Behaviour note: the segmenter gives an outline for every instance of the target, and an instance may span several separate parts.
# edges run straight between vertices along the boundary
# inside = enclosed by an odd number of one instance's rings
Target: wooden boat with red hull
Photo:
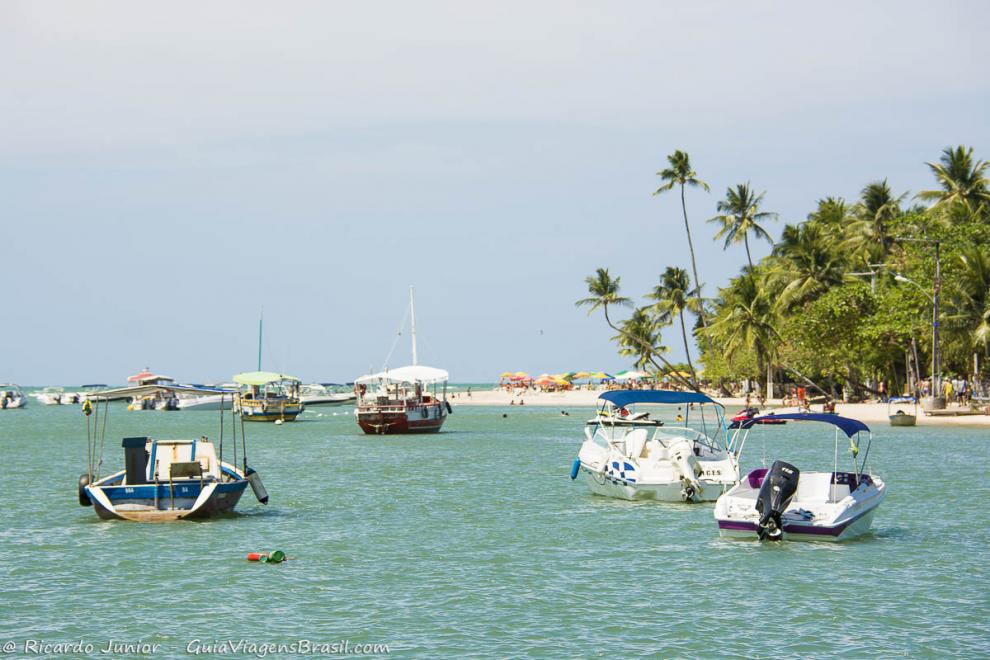
[[[357,397],[357,407],[355,412],[359,426],[366,434],[398,434],[439,432],[451,408],[446,398],[446,384],[449,376],[446,371],[429,367],[414,365],[361,377],[355,381],[355,393]]]
[[[412,351],[412,365],[363,376],[355,380],[356,409],[355,414],[359,425],[366,434],[398,434],[438,432],[452,409],[446,397],[446,386],[449,379],[448,371],[440,369],[418,365],[417,357],[415,312],[413,290],[410,286],[410,308]]]

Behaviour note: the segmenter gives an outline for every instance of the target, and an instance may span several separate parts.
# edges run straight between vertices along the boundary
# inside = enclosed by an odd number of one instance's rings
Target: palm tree
[[[893,240],[888,234],[890,223],[902,214],[900,205],[906,197],[907,192],[895,198],[886,179],[869,183],[861,192],[861,198],[855,209],[857,220],[850,228],[852,235],[849,240],[850,246],[869,262],[878,258],[881,262],[885,262]]]
[[[961,268],[956,279],[955,293],[949,297],[947,321],[959,323],[966,333],[973,346],[982,346],[985,353],[990,346],[990,255],[971,245],[957,256]]]
[[[669,368],[671,364],[659,353],[662,349],[638,334],[628,332],[611,321],[608,312],[608,305],[631,306],[631,300],[620,295],[620,278],[611,278],[607,269],[598,268],[595,274],[585,279],[591,297],[576,301],[575,306],[590,306],[589,315],[599,308],[603,310],[606,322],[612,329],[632,342],[639,344],[644,353],[648,352],[650,356],[649,360],[657,369],[661,369],[660,365],[655,362],[653,358],[657,358]],[[674,374],[675,378],[691,389],[697,389],[696,385],[690,381]]]
[[[649,363],[654,363],[653,357],[657,354],[667,351],[666,347],[660,345],[661,337],[657,319],[649,313],[649,308],[636,308],[629,319],[620,322],[621,332],[611,339],[620,345],[619,355],[635,358],[634,365],[637,369],[645,369]]]
[[[764,385],[768,367],[772,362],[780,336],[777,329],[778,311],[771,296],[767,295],[765,287],[757,281],[756,273],[751,272],[746,276],[737,277],[723,293],[719,314],[711,327],[712,333],[724,351],[725,357],[731,361],[741,350],[751,350],[756,358],[757,379]]]
[[[608,313],[608,305],[631,306],[631,299],[619,295],[620,285],[620,276],[612,279],[609,274],[608,269],[598,268],[595,274],[585,279],[591,297],[578,300],[574,305],[579,306],[590,306],[588,313],[590,315],[599,308],[602,308],[608,325],[612,326]]]
[[[773,265],[768,277],[771,283],[784,285],[779,295],[780,303],[786,307],[804,303],[819,297],[833,286],[840,284],[846,279],[846,261],[841,250],[835,250],[829,229],[816,221],[809,221],[798,226],[786,225],[782,233],[781,239],[774,247]]]
[[[696,172],[692,169],[689,156],[686,152],[678,150],[667,156],[669,166],[656,174],[665,182],[652,194],[656,196],[671,190],[675,185],[679,186],[684,224],[691,258],[697,303],[703,327],[707,329],[707,325],[701,300],[702,285],[697,271],[696,260],[690,228],[686,211],[685,192],[686,186],[703,188],[706,192],[710,191],[709,185],[698,178]]]
[[[660,283],[648,297],[655,301],[654,309],[656,310],[658,320],[662,323],[672,322],[674,317],[679,317],[686,358],[694,381],[697,382],[697,375],[691,359],[684,317],[684,311],[689,310],[700,314],[700,300],[696,297],[692,298],[697,292],[697,288],[691,289],[689,276],[684,269],[676,267],[667,267],[661,277]]]
[[[940,164],[926,163],[933,173],[941,190],[928,190],[918,193],[917,198],[935,202],[932,208],[963,203],[971,212],[990,205],[990,180],[985,176],[990,164],[984,160],[974,161],[972,147],[967,149],[960,145],[955,148],[947,147],[943,150],[940,160]]]
[[[711,218],[708,222],[717,222],[722,224],[714,239],[725,238],[724,248],[727,249],[730,244],[742,242],[745,247],[751,273],[754,268],[750,251],[748,237],[750,233],[767,240],[772,244],[772,238],[758,222],[767,219],[776,219],[777,213],[759,211],[765,192],[754,196],[748,183],[738,184],[735,189],[729,188],[723,201],[718,202],[717,209],[721,214]]]
[[[851,219],[851,213],[849,208],[844,199],[829,196],[818,200],[816,209],[807,215],[808,221],[837,230],[843,230]]]

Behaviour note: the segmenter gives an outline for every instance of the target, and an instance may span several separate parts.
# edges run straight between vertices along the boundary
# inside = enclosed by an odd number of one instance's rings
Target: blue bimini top
[[[664,390],[616,390],[606,392],[600,395],[599,399],[609,401],[619,407],[637,403],[671,404],[690,403],[709,403],[721,406],[720,404],[704,394],[693,392],[670,391]]]
[[[773,414],[756,417],[746,422],[748,424],[753,423],[757,423],[762,420],[784,420],[807,421],[816,421],[831,424],[839,428],[850,438],[857,433],[863,431],[869,432],[870,430],[867,425],[860,421],[839,416],[834,414],[816,413],[784,413],[782,414]]]

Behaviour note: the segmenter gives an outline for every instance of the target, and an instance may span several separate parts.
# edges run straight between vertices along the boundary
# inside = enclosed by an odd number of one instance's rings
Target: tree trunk
[[[750,271],[752,275],[754,268],[753,263],[751,257],[750,250],[748,242],[748,233],[744,233],[744,244],[747,256],[748,263],[750,268]]]
[[[684,310],[681,310],[679,315],[682,332],[682,337],[686,353],[687,362],[692,374],[692,378],[695,384],[695,389],[698,389],[698,380],[696,372],[691,359],[687,337],[684,316]]]
[[[661,355],[654,353],[654,347],[649,347],[652,355],[653,354],[663,362],[671,376],[693,391],[701,392],[697,385],[679,375],[674,369],[672,364]],[[607,305],[603,305],[603,310],[607,325],[615,331],[631,339],[642,346],[646,347],[648,345],[639,338],[632,335],[613,324],[608,316]],[[660,370],[660,364],[659,366],[651,356],[650,361]]]

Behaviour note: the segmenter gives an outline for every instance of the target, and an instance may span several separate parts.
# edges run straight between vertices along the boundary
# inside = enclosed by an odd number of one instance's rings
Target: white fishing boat
[[[893,397],[888,400],[888,416],[891,426],[915,426],[917,421],[917,399],[913,397]],[[910,405],[911,413],[903,410]]]
[[[256,371],[236,375],[232,380],[242,386],[240,393],[235,402],[235,406],[244,421],[275,422],[283,422],[294,421],[304,408],[299,398],[300,379],[285,374],[270,372]]]
[[[618,409],[628,411],[625,419],[620,415],[599,415],[592,425],[585,425],[585,440],[572,467],[571,479],[582,476],[591,491],[599,495],[629,500],[652,500],[672,502],[713,501],[739,481],[738,455],[726,430],[723,405],[700,393],[657,390],[618,390],[603,393],[599,398]],[[666,405],[666,410],[674,419],[670,422],[639,416],[639,406],[650,405]],[[697,409],[692,426],[692,411],[696,405]],[[633,416],[633,422],[624,421]]]
[[[78,492],[79,503],[84,506],[92,505],[100,518],[148,522],[162,522],[190,518],[202,518],[232,511],[249,484],[262,505],[268,503],[268,495],[258,475],[247,463],[246,444],[243,434],[238,455],[237,425],[232,417],[225,430],[222,411],[217,444],[204,436],[194,439],[158,439],[144,436],[123,438],[124,468],[106,476],[101,476],[109,403],[123,393],[130,397],[141,397],[156,393],[155,389],[164,386],[139,386],[91,394],[83,409],[87,419],[88,457],[87,471],[79,477]],[[233,462],[224,461],[224,439],[228,441],[227,450],[233,454]],[[223,395],[234,398],[237,391],[229,391]],[[186,392],[194,388],[184,387]]]
[[[19,386],[15,384],[0,384],[0,409],[17,409],[27,407],[27,398]]]
[[[324,384],[312,383],[313,384],[302,385],[300,389],[300,399],[307,409],[316,406],[339,406],[356,401],[356,394],[352,392],[340,392],[334,391]]]
[[[787,413],[776,417],[790,420],[823,422],[835,426],[834,466],[832,471],[824,472],[801,471],[798,467],[782,461],[775,461],[770,469],[762,468],[751,471],[740,483],[717,500],[714,512],[721,536],[757,540],[791,540],[844,541],[868,532],[877,509],[886,496],[886,485],[881,479],[866,470],[873,435],[864,423],[832,414],[810,413]],[[850,440],[851,471],[840,471],[838,464],[840,431]],[[868,433],[868,443],[860,462],[859,433]],[[749,434],[749,427],[741,432]]]

